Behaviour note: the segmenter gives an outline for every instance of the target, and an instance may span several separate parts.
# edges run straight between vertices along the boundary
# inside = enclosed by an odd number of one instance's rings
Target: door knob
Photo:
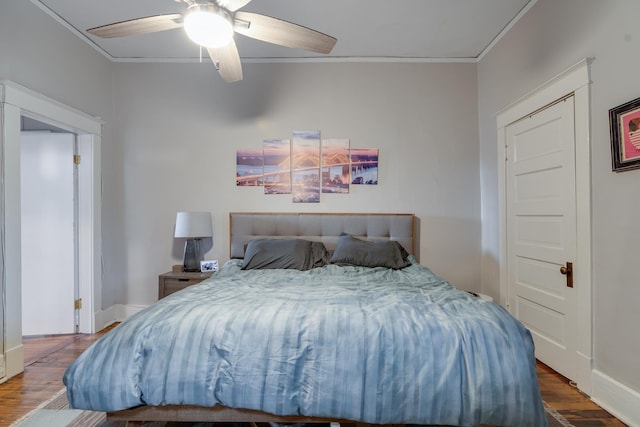
[[[573,288],[573,274],[572,276],[573,270],[573,266],[572,262],[568,262],[567,261],[566,266],[561,266],[560,269],[560,273],[566,276],[566,286],[572,288]]]

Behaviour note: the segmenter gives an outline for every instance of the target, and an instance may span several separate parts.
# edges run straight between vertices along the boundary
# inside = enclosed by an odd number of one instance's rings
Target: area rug
[[[126,423],[106,420],[106,413],[98,412],[70,409],[66,398],[66,389],[62,389],[50,399],[43,403],[20,419],[10,425],[10,427],[124,427]],[[554,409],[543,402],[544,405],[549,427],[573,427],[571,423]],[[144,424],[145,427],[212,427],[215,423],[193,423],[149,422]]]

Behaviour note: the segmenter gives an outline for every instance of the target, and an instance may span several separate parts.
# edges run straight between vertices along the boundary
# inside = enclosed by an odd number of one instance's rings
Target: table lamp
[[[203,258],[201,243],[202,238],[208,237],[212,237],[212,229],[211,216],[209,212],[178,212],[176,217],[175,232],[174,238],[186,238],[184,250],[184,256],[183,267],[184,271],[191,272],[200,271],[200,262]]]

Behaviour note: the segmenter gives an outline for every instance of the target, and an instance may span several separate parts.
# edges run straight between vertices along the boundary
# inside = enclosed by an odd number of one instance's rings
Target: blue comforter
[[[275,414],[327,417],[379,424],[415,424],[545,426],[546,420],[537,382],[533,343],[529,331],[501,307],[458,290],[418,263],[403,269],[327,266],[307,271],[287,270],[240,270],[240,262],[232,259],[212,278],[163,299],[122,323],[87,349],[67,370],[64,377],[70,407],[102,411],[115,411],[142,405],[184,404],[252,409]]]

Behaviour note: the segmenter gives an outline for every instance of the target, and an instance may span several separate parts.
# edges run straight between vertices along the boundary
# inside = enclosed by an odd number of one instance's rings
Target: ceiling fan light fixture
[[[202,5],[196,4],[189,7],[184,16],[184,28],[189,38],[198,44],[210,48],[219,48],[227,45],[232,39],[234,30],[230,18],[226,12],[220,8],[216,7],[212,4]]]

